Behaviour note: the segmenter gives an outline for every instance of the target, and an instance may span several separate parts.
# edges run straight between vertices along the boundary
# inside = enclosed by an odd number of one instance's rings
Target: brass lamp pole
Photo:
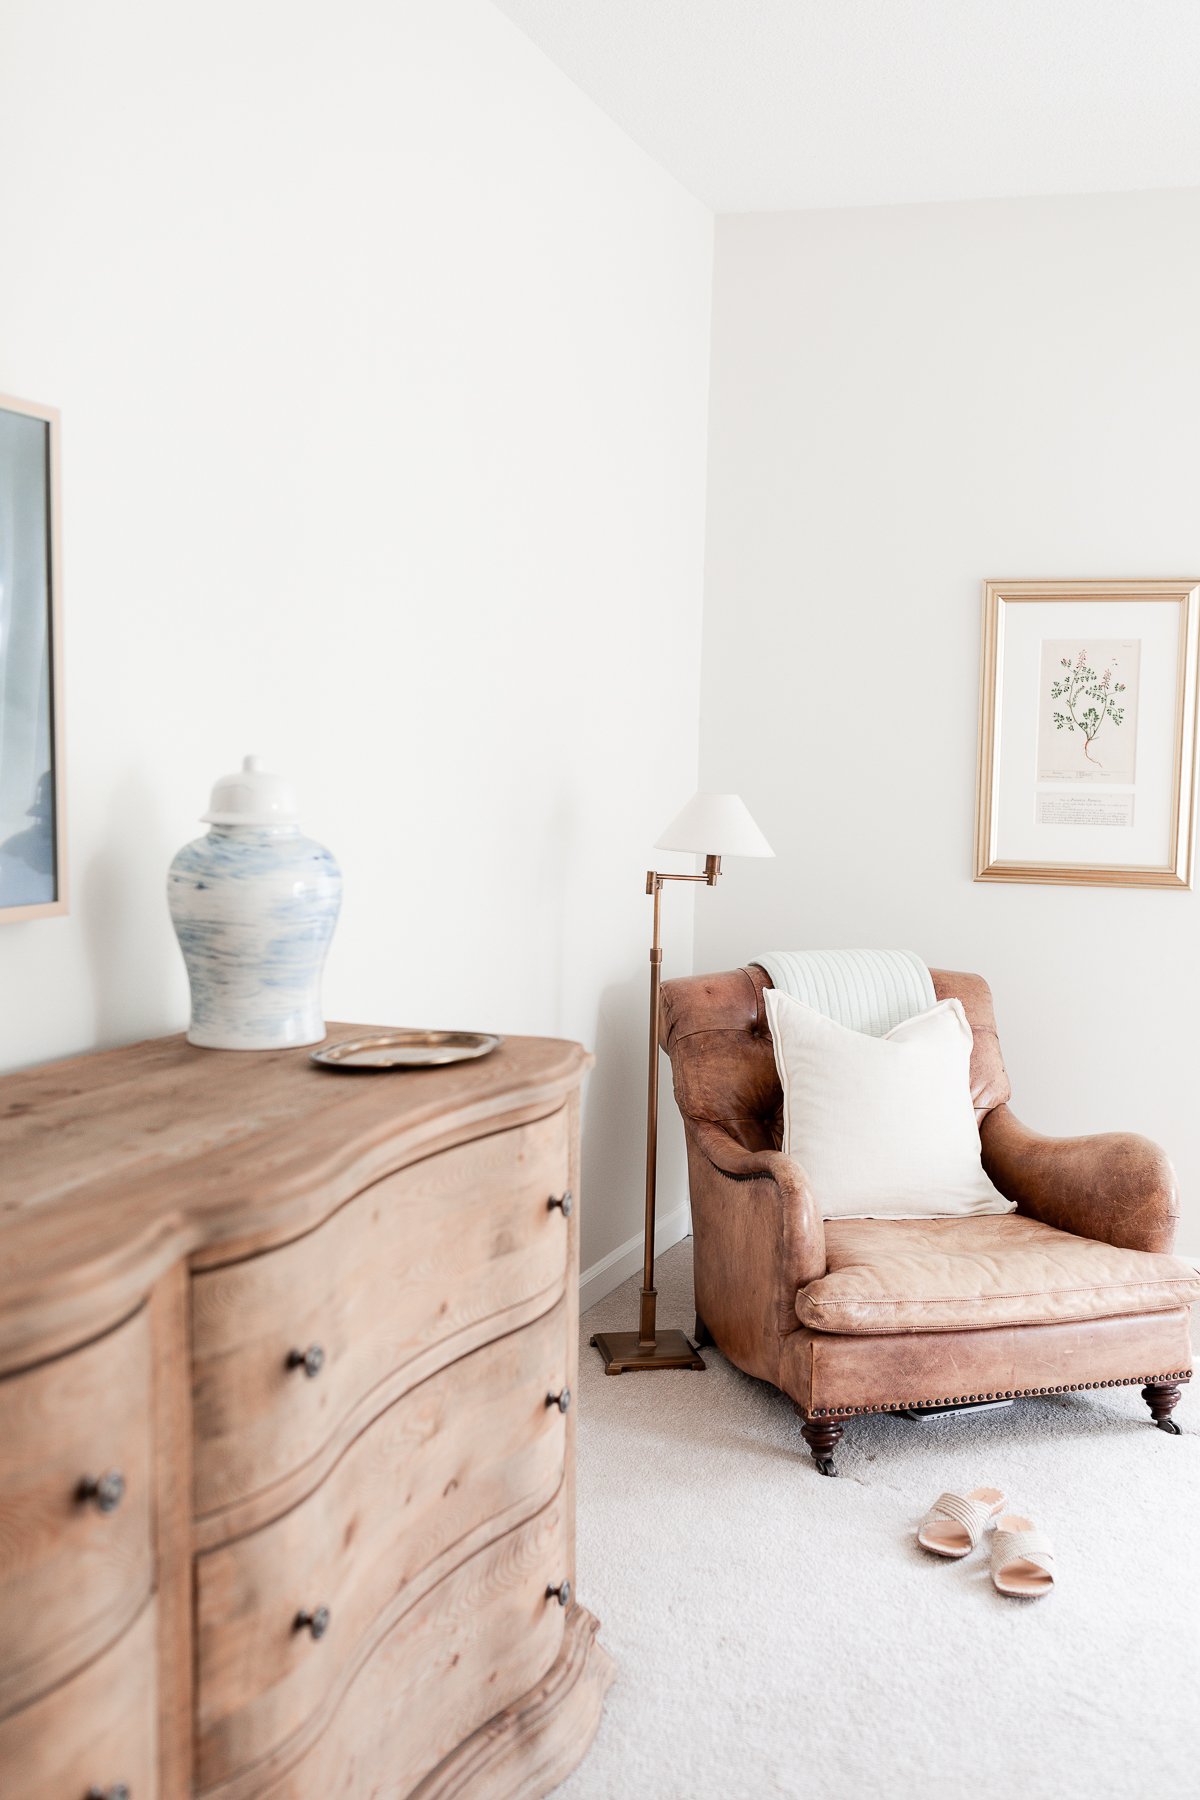
[[[721,854],[706,852],[703,873],[685,875],[651,870],[646,875],[646,892],[653,900],[652,944],[650,951],[650,1013],[649,1017],[644,1255],[638,1331],[596,1333],[591,1342],[604,1358],[606,1374],[649,1369],[705,1369],[705,1363],[682,1329],[658,1331],[656,1321],[657,1292],[654,1280],[658,1110],[658,1064],[662,951],[661,942],[661,899],[663,884],[671,880],[715,886],[721,871]],[[698,842],[723,842],[731,854],[769,856],[774,854],[738,795],[697,794],[665,831],[655,847],[694,850]]]

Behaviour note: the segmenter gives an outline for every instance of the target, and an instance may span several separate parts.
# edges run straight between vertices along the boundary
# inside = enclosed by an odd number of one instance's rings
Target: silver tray
[[[377,1033],[334,1043],[311,1052],[311,1061],[319,1066],[349,1073],[372,1073],[400,1069],[415,1069],[441,1066],[480,1058],[494,1051],[504,1040],[495,1034],[463,1031],[403,1029]]]

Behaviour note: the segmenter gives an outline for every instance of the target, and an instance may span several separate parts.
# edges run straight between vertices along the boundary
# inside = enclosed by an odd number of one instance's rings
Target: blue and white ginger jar
[[[320,844],[301,835],[293,790],[283,778],[265,771],[259,758],[246,756],[240,772],[221,778],[213,788],[210,810],[202,816],[211,830],[178,851],[168,875],[168,905],[187,969],[191,992],[191,1023],[186,1037],[194,1045],[223,1049],[261,1050],[315,1044],[326,1036],[320,997],[321,975],[341,904],[342,876],[333,855]]]

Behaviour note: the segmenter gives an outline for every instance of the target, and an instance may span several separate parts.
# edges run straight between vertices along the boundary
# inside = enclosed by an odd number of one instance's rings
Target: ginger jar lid
[[[260,756],[245,756],[240,770],[220,777],[212,788],[209,810],[201,816],[203,822],[224,825],[263,826],[292,826],[298,823],[299,816],[295,791],[287,779],[266,769]]]

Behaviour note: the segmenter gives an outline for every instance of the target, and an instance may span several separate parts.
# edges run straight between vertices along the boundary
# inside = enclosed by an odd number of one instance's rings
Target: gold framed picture
[[[1183,888],[1192,886],[1195,829],[1197,662],[1200,627],[1200,578],[1170,580],[986,581],[983,593],[983,630],[974,870],[975,880]]]

